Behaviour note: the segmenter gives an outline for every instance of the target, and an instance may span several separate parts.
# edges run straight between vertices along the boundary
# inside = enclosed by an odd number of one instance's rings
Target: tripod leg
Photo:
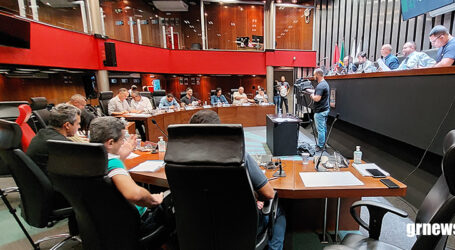
[[[317,146],[317,140],[316,136],[317,134],[315,130],[313,120],[311,118],[310,113],[306,113],[308,114],[308,118],[311,125],[314,137],[315,143]],[[306,100],[305,96],[303,96],[304,104],[305,102],[306,111],[308,111],[308,104]]]
[[[0,189],[0,195],[4,203],[19,225],[21,229],[34,249],[38,249],[40,248],[36,245],[31,237],[18,217],[16,213],[16,211],[11,205],[6,197],[6,194],[5,194],[3,189]]]

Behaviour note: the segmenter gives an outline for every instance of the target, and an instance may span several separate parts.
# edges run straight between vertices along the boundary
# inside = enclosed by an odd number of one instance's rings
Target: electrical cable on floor
[[[414,170],[409,173],[401,182],[403,182],[404,183],[421,165],[430,147],[433,145],[434,141],[440,130],[452,108],[455,101],[455,95],[454,97],[451,104],[450,104],[449,108],[445,114],[444,117],[438,127],[430,143],[425,150],[420,160],[420,161],[414,169]]]

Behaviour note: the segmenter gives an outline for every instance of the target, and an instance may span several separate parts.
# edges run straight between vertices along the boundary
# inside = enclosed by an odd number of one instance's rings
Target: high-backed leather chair
[[[186,91],[182,91],[181,93],[180,91],[180,100],[182,98],[186,95]]]
[[[140,92],[140,94],[143,98],[144,97],[148,98],[150,102],[152,105],[153,108],[154,104],[152,96],[152,93],[148,91],[144,91]]]
[[[244,165],[245,150],[243,129],[241,125],[197,124],[185,124],[183,125],[170,125],[168,129],[169,141],[165,157],[165,170],[175,208],[177,232],[180,248],[204,250],[213,249],[262,249],[267,243],[267,232],[258,233],[259,212],[248,172]]]
[[[201,44],[199,43],[192,43],[191,48],[191,50],[201,50],[202,48]]]
[[[428,223],[433,224],[450,223],[455,214],[455,130],[451,130],[446,136],[444,140],[443,149],[444,156],[441,164],[443,173],[438,179],[425,198],[418,211],[415,223]],[[407,217],[407,213],[396,208],[380,203],[372,201],[358,201],[353,203],[350,210],[352,216],[362,227],[369,231],[369,237],[356,234],[349,234],[345,236],[340,246],[335,245],[324,248],[328,250],[339,249],[399,249],[399,248],[384,242],[379,241],[383,216],[388,212],[403,217]],[[419,235],[412,248],[413,250],[422,249],[429,249],[444,250],[447,242],[447,236],[435,235]],[[358,207],[367,207],[370,217],[368,224],[362,220],[355,210]],[[403,237],[405,237],[406,232],[403,232]]]
[[[2,119],[10,121],[15,121],[19,115],[18,106],[22,104],[28,104],[28,102],[26,101],[4,101],[0,102],[0,119]]]
[[[211,90],[210,92],[210,96],[216,95],[216,90]]]
[[[125,250],[142,249],[146,246],[150,247],[162,243],[161,239],[168,234],[167,229],[161,226],[152,233],[147,235],[140,235],[140,218],[136,207],[124,198],[107,175],[107,153],[103,145],[98,143],[79,143],[49,140],[49,152],[48,171],[55,188],[67,198],[74,209],[82,240],[84,249],[120,249]]]
[[[21,215],[26,222],[31,226],[41,228],[53,226],[57,221],[70,217],[73,213],[72,208],[68,207],[54,210],[56,194],[49,179],[43,172],[19,147],[22,135],[21,130],[18,124],[0,119],[0,156],[7,165],[19,189],[21,201]],[[15,214],[15,210],[9,205],[7,205],[21,228],[34,249],[39,249],[39,244],[44,241],[54,239],[58,237],[62,237],[66,238],[61,242],[54,247],[60,246],[66,241],[73,238],[70,234],[62,234],[58,236],[47,237],[41,240],[34,242]]]
[[[166,97],[166,91],[164,90],[155,90],[153,93],[153,103],[154,108],[158,108],[159,106],[160,101],[165,95]]]
[[[48,103],[46,97],[32,97],[31,99],[30,97],[31,103],[31,108],[33,112],[33,114],[32,119],[33,119],[36,126],[37,130],[36,132],[41,129],[46,127],[48,124],[50,113],[51,112],[47,109]]]
[[[19,111],[19,116],[16,120],[16,123],[20,126],[22,133],[22,137],[21,139],[22,149],[25,153],[26,152],[28,148],[31,141],[35,135],[35,133],[32,129],[27,122],[30,118],[32,114],[32,110],[29,105],[25,104],[23,104],[18,107]]]
[[[99,105],[103,114],[107,116],[109,115],[108,110],[108,104],[111,98],[112,100],[113,96],[113,92],[111,91],[102,91],[101,93],[100,91],[99,101]]]

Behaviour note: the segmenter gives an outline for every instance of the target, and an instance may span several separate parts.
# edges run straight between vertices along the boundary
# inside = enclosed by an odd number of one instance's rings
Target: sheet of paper
[[[295,122],[298,121],[294,118],[275,118],[274,121],[277,122]]]
[[[139,155],[132,152],[127,156],[126,160],[127,159],[132,159],[138,157]]]
[[[384,170],[382,169],[374,163],[357,164],[353,163],[355,164],[352,164],[355,169],[363,176],[372,176],[372,174],[365,170],[368,169],[376,169],[380,171],[386,176],[390,176],[390,174]]]
[[[351,172],[347,171],[343,171],[339,172],[303,172],[299,173],[303,183],[304,183],[305,187],[322,187],[343,186],[355,186],[364,185],[364,183],[354,176]]]
[[[387,66],[383,60],[384,59],[378,59],[377,62],[379,66],[382,70],[383,71],[391,71],[391,69]]]
[[[164,166],[164,161],[158,160],[149,160],[144,162],[129,170],[131,172],[155,172]]]

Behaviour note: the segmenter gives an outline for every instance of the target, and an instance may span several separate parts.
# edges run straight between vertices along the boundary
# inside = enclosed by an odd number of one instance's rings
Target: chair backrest
[[[254,249],[255,245],[258,221],[258,213],[255,199],[248,173],[244,165],[244,157],[245,151],[242,125],[186,124],[184,125],[172,125],[168,127],[169,141],[165,157],[166,166],[165,170],[175,207],[177,232],[181,249]]]
[[[450,223],[455,214],[455,134],[455,130],[451,130],[446,136],[444,140],[443,149],[444,154],[441,166],[443,174],[439,178],[427,195],[420,207],[416,217],[416,223]],[[412,249],[445,249],[447,237],[428,235],[419,236]]]
[[[46,97],[32,97],[31,100],[31,108],[33,112],[34,117],[33,118],[37,128],[37,130],[44,128],[48,125],[49,118],[50,116],[50,112],[47,108],[48,104]]]
[[[232,102],[234,101],[233,94],[236,92],[238,92],[238,89],[231,89],[230,93],[230,97]]]
[[[216,90],[211,90],[210,92],[210,96],[216,95]]]
[[[201,44],[199,43],[192,43],[191,48],[191,50],[201,50],[202,48]]]
[[[435,60],[437,59],[437,53],[439,49],[437,48],[433,48],[435,49],[431,49],[423,51],[422,52],[426,53],[428,56]]]
[[[183,98],[186,94],[186,91],[182,91],[181,93],[180,91],[180,98],[179,99]]]
[[[155,90],[153,93],[153,101],[154,101],[153,103],[155,108],[158,108],[162,97],[166,96],[166,91],[164,90]]]
[[[32,114],[32,110],[30,106],[26,104],[23,104],[18,107],[19,111],[19,115],[17,119],[16,118],[16,122],[20,127],[22,132],[22,136],[21,140],[22,146],[23,151],[26,152],[28,148],[31,141],[35,135],[35,133],[32,129],[27,122],[30,118]]]
[[[99,101],[99,105],[104,115],[109,115],[108,110],[108,104],[111,98],[112,100],[113,96],[113,92],[111,91],[102,91],[101,93],[100,91]]]
[[[152,93],[148,91],[143,91],[139,93],[141,94],[140,95],[143,97],[144,97],[148,98],[153,108],[154,106],[154,102],[153,100]]]
[[[61,193],[70,203],[75,213],[84,249],[140,249],[139,240],[139,235],[140,220],[138,211],[132,204],[125,199],[112,182],[110,178],[106,176],[107,166],[107,154],[103,145],[95,143],[79,143],[49,140],[48,144],[49,148],[48,173],[55,189]]]
[[[48,225],[49,220],[53,206],[52,202],[55,194],[53,188],[49,179],[43,172],[22,150],[18,149],[22,135],[18,124],[0,119],[0,156],[7,165],[13,177],[15,182],[19,189],[21,200],[22,217],[30,225],[35,227],[42,228]]]

